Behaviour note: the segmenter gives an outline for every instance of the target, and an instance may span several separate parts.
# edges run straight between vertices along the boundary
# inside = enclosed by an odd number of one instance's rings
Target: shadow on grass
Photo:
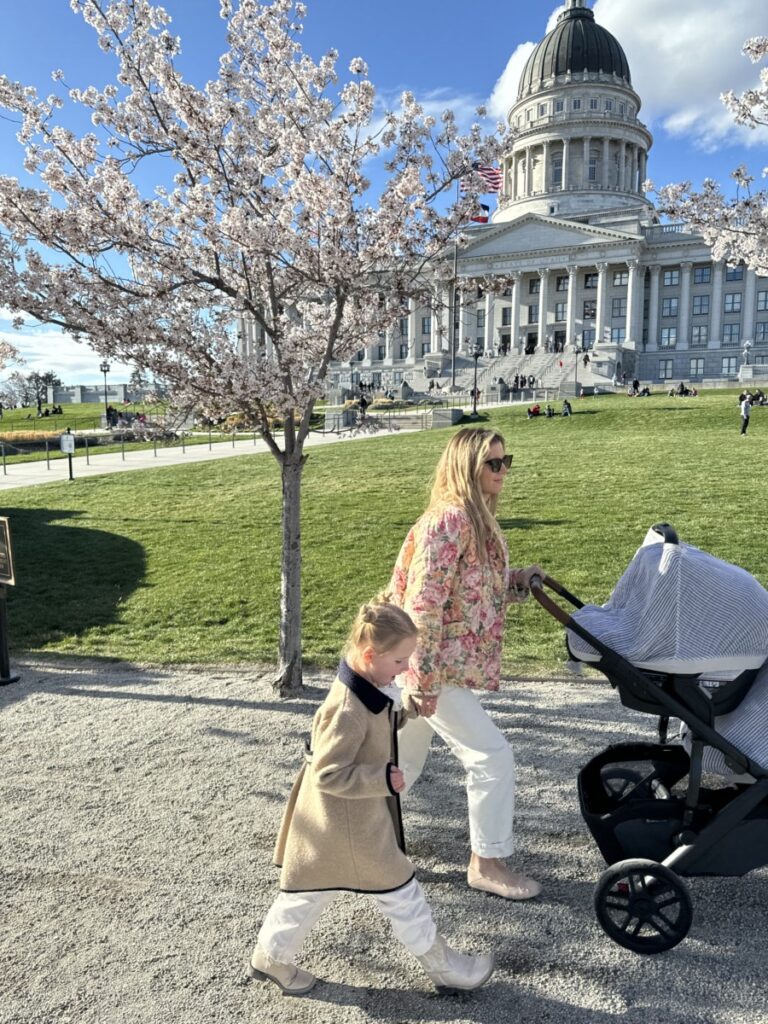
[[[562,519],[549,520],[528,518],[499,518],[498,523],[502,530],[529,530],[544,526],[560,526],[564,525],[569,521]]]
[[[79,514],[70,510],[12,508],[4,510],[11,523],[17,584],[9,590],[8,601],[10,645],[13,650],[32,650],[77,634],[95,626],[104,626],[119,620],[119,606],[141,583],[145,573],[145,555],[141,545],[118,534],[89,528],[62,525],[60,520],[77,518]]]

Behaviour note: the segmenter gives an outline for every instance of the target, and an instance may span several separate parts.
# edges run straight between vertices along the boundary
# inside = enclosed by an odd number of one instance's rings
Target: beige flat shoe
[[[509,872],[509,881],[500,881],[487,877],[468,867],[467,876],[468,885],[472,888],[493,894],[509,900],[526,900],[536,897],[541,891],[541,885],[536,881],[520,873],[514,872]]]

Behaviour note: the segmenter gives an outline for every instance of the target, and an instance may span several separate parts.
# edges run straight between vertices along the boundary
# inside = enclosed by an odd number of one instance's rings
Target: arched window
[[[588,180],[590,182],[597,182],[598,178],[598,170],[599,152],[595,149],[590,149],[589,157]]]
[[[556,152],[552,158],[551,185],[553,189],[562,189],[563,156],[562,152]]]

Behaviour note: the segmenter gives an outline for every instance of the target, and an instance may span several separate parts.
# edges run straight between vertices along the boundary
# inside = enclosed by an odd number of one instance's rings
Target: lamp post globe
[[[108,419],[108,403],[107,380],[107,375],[110,370],[110,364],[105,360],[100,364],[99,368],[104,377],[104,392],[105,414]]]

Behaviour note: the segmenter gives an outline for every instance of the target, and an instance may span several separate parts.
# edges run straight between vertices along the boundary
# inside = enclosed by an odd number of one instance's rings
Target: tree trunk
[[[274,681],[274,688],[282,698],[298,695],[302,689],[301,604],[301,531],[300,527],[301,485],[304,459],[300,451],[285,454],[281,465],[282,494],[281,610],[281,616],[278,673]]]

